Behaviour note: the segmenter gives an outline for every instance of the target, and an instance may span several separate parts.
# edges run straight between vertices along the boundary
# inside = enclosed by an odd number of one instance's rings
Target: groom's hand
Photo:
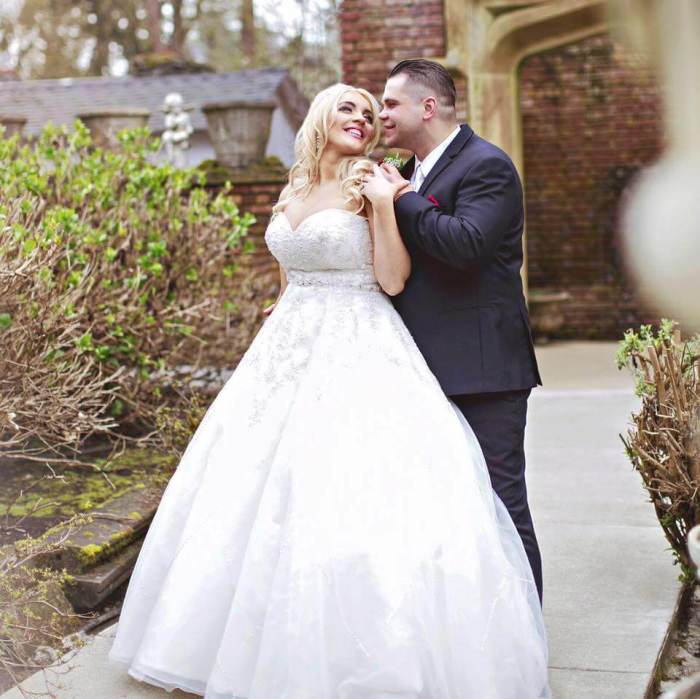
[[[386,178],[391,182],[397,184],[401,182],[409,184],[408,180],[404,179],[397,168],[393,164],[385,162],[382,162],[380,166],[381,169]]]
[[[391,202],[396,200],[397,191],[402,188],[405,181],[401,178],[398,182],[390,180],[388,176],[383,172],[377,164],[374,164],[372,174],[367,174],[362,177],[362,183],[360,191],[373,205],[377,205],[382,199]]]
[[[383,176],[397,188],[394,191],[394,201],[407,192],[414,192],[413,186],[409,181],[404,179],[400,172],[390,163],[381,163],[380,169]]]
[[[393,198],[394,202],[401,196],[408,191],[415,191],[409,180],[405,180],[397,168],[393,164],[382,162],[380,168],[383,176],[396,187]]]

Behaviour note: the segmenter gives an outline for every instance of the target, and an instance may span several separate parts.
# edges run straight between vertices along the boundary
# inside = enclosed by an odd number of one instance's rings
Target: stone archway
[[[569,43],[606,31],[609,22],[605,0],[445,0],[445,13],[447,40],[447,51],[442,63],[467,79],[469,95],[469,121],[477,132],[506,150],[522,174],[522,143],[518,95],[518,66],[526,56]]]
[[[449,69],[466,79],[468,90],[468,120],[476,132],[507,151],[523,178],[522,122],[518,94],[518,67],[527,56],[562,45],[575,42],[607,30],[609,23],[606,0],[445,0],[446,56],[439,60]],[[527,259],[522,270],[523,283],[527,289]]]

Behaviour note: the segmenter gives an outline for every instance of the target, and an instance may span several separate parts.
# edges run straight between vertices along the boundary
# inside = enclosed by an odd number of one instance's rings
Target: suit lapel
[[[474,133],[469,124],[462,124],[459,132],[446,149],[432,168],[419,189],[419,194],[424,194],[443,169],[453,160],[466,144]],[[410,162],[412,171],[415,160],[413,157]]]
[[[400,173],[404,179],[409,180],[412,176],[415,165],[415,157],[414,155],[401,167]]]

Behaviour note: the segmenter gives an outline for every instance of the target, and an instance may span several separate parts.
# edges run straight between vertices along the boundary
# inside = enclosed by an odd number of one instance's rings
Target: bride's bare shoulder
[[[291,185],[290,183],[287,183],[282,190],[278,198],[278,203],[282,201],[290,195],[292,190]]]

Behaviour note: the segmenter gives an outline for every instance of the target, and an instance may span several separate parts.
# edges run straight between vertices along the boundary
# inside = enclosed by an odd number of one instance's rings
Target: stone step
[[[154,515],[163,492],[163,486],[143,486],[139,484],[88,513],[90,521],[69,531],[64,524],[59,524],[46,532],[46,541],[50,544],[63,542],[53,550],[36,557],[32,561],[33,566],[46,566],[59,570],[64,569],[73,576],[84,575],[105,561],[112,558],[132,542],[143,537]]]
[[[65,588],[65,595],[78,613],[94,609],[101,605],[118,587],[130,577],[142,546],[143,538],[139,537],[123,548],[112,557],[84,573],[71,576]]]

